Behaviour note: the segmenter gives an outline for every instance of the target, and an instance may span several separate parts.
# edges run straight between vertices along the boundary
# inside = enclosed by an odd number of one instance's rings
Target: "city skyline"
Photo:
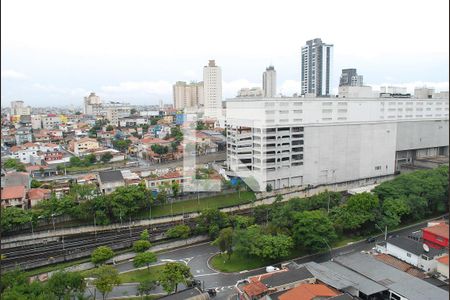
[[[329,21],[314,27],[302,25],[311,21],[312,16],[298,14],[299,11],[317,9],[320,5],[289,2],[282,6],[274,7],[268,2],[245,2],[238,6],[219,3],[216,9],[206,2],[198,2],[205,10],[224,11],[221,15],[214,14],[215,23],[204,27],[202,19],[213,17],[191,10],[188,17],[181,13],[186,3],[178,2],[154,5],[138,2],[124,11],[117,1],[108,2],[108,11],[101,1],[94,3],[81,2],[67,10],[59,2],[45,1],[39,3],[27,2],[27,11],[23,10],[24,5],[6,1],[2,3],[2,102],[21,100],[33,106],[43,106],[58,103],[79,105],[90,92],[94,92],[104,99],[124,101],[134,104],[157,104],[161,98],[166,103],[172,103],[172,85],[178,81],[202,81],[202,67],[208,59],[213,59],[221,66],[223,75],[223,98],[233,98],[242,87],[262,86],[261,73],[267,65],[274,65],[277,71],[279,93],[289,96],[300,91],[300,76],[301,48],[307,40],[318,38],[334,45],[334,57],[332,93],[336,93],[342,68],[355,68],[365,76],[365,83],[376,87],[387,84],[405,86],[412,92],[414,87],[425,85],[439,90],[448,90],[448,28],[446,22],[448,18],[448,3],[439,0],[425,6],[418,2],[399,1],[395,3],[382,2],[371,8],[370,14],[358,7],[356,1],[348,1],[346,5],[353,8],[345,12],[332,13],[339,4],[328,2],[329,12],[323,12]],[[204,28],[205,32],[192,39],[192,35],[179,33],[179,26],[184,20],[189,30]],[[174,5],[179,8],[173,15],[178,20],[174,26],[164,17]],[[253,16],[244,12],[250,7],[257,7],[261,13]],[[344,32],[338,29],[348,27],[350,23],[361,29]],[[79,21],[82,15],[96,19],[92,22]],[[261,36],[270,36],[270,42],[261,40]],[[433,40],[433,48],[422,41]],[[116,31],[115,35],[103,34]],[[34,27],[23,25],[32,23]],[[58,16],[51,12],[58,11]],[[126,22],[115,22],[119,19]]]

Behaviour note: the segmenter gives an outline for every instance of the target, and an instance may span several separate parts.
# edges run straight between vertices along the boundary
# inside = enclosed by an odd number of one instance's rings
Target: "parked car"
[[[372,243],[376,241],[376,237],[370,237],[366,239],[367,244],[368,243]]]
[[[272,266],[267,266],[266,268],[266,272],[269,273],[277,271],[281,270],[280,269],[276,267]]]

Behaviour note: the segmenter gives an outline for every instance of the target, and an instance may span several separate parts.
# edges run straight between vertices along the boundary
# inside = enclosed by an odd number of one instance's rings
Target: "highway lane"
[[[158,255],[158,263],[173,261],[185,262],[190,268],[195,278],[201,280],[205,289],[214,288],[219,291],[214,299],[229,299],[235,292],[234,286],[238,280],[241,280],[254,275],[265,273],[265,267],[248,272],[234,273],[221,273],[211,269],[208,265],[208,261],[214,254],[218,253],[218,248],[207,243],[205,243],[182,248],[159,254]],[[323,253],[306,256],[293,260],[300,264],[312,261],[319,262],[324,262],[335,256],[347,254],[355,252],[371,250],[375,246],[375,242],[371,243],[363,241],[346,245],[342,247],[333,249],[331,255],[329,251]],[[391,232],[388,234],[407,236],[412,232],[420,229],[426,226],[427,222],[422,223],[406,228]],[[114,266],[121,272],[134,269],[131,262],[126,262]],[[384,236],[381,234],[376,237],[378,242],[384,240]],[[129,287],[129,292],[133,293],[133,288]]]

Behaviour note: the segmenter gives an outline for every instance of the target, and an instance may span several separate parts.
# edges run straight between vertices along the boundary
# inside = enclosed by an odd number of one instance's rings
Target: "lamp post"
[[[32,236],[34,239],[34,234],[33,223],[33,219],[31,215],[30,217],[30,221],[31,227]]]
[[[325,238],[322,238],[322,239],[328,247],[330,251],[330,260],[333,260],[332,251],[332,249],[328,243]]]
[[[378,225],[379,224],[375,224],[375,225],[384,235],[384,239],[386,242],[387,238],[387,226],[386,224],[384,232]]]
[[[53,213],[51,215],[52,219],[52,223],[54,232],[56,231],[55,226],[55,222],[54,217],[57,215]]]

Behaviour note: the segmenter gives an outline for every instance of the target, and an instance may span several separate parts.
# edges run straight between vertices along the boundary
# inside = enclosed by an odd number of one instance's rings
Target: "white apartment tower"
[[[276,95],[276,72],[273,66],[269,66],[263,74],[263,96],[266,97],[275,97]]]
[[[11,110],[10,114],[13,115],[30,115],[31,113],[31,107],[29,106],[24,106],[24,102],[22,101],[11,101]]]
[[[323,43],[320,37],[312,40],[307,41],[305,46],[301,49],[301,91],[302,95],[311,94],[318,96],[329,96],[331,92],[331,88],[332,78],[331,78],[333,54],[333,45]]]
[[[101,107],[102,105],[102,101],[99,96],[97,96],[93,91],[89,96],[85,97],[84,98],[84,114],[92,115],[97,113]]]
[[[191,82],[190,84],[186,84],[186,82],[182,81],[177,81],[173,86],[173,95],[174,105],[175,109],[182,109],[187,108],[198,107],[203,106],[204,89],[203,82]]]
[[[215,60],[209,60],[208,66],[204,66],[203,70],[204,92],[204,107],[205,117],[217,118],[221,116],[222,106],[222,77],[221,68],[215,64]]]

